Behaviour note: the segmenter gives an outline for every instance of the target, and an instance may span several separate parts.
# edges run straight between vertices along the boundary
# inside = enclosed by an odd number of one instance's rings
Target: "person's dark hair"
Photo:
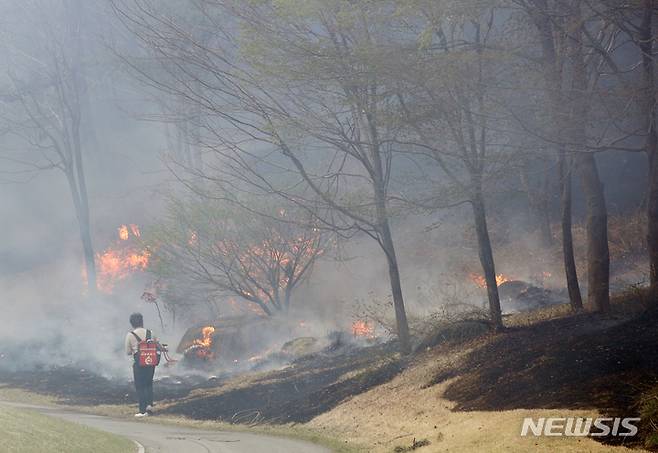
[[[132,313],[130,317],[130,323],[134,329],[135,328],[143,327],[143,317],[141,313]]]

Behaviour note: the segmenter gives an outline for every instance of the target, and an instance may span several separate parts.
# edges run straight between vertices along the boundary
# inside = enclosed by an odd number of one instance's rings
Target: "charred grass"
[[[529,313],[515,315],[506,319],[507,329],[498,335],[489,333],[476,321],[462,321],[463,331],[454,322],[446,332],[436,331],[419,349],[415,357],[403,360],[396,352],[395,343],[323,352],[300,358],[285,368],[211,381],[191,382],[175,385],[165,382],[156,383],[156,392],[161,399],[159,412],[169,419],[184,418],[192,423],[220,422],[250,426],[276,425],[284,429],[305,423],[323,414],[321,428],[331,430],[340,417],[346,418],[351,399],[391,399],[391,405],[408,386],[410,404],[418,391],[433,395],[433,388],[441,389],[439,401],[447,401],[451,414],[472,413],[479,421],[486,414],[510,414],[520,411],[546,410],[596,412],[609,416],[652,416],[651,423],[657,423],[655,389],[658,382],[658,313],[645,311],[642,290],[633,288],[614,298],[614,312],[606,316],[589,313],[571,314],[565,305]],[[105,379],[73,367],[32,373],[0,373],[0,380],[9,386],[55,396],[62,402],[83,405],[114,405],[118,408],[134,400],[132,385]],[[636,446],[653,435],[653,426],[644,426]],[[440,443],[436,433],[432,433],[431,444]],[[429,357],[455,357],[455,360],[436,360]],[[406,448],[415,444],[409,437],[409,443],[396,445]],[[364,414],[375,405],[361,405]],[[432,429],[428,428],[418,439],[425,439]],[[360,429],[368,429],[366,416]]]
[[[25,370],[13,370],[0,369],[0,381],[5,389],[12,389],[23,390],[53,398],[58,404],[91,406],[102,405],[115,405],[128,404],[135,401],[135,392],[133,384],[127,380],[109,379],[99,375],[90,370],[72,366],[54,366]],[[167,381],[156,382],[157,400],[185,398],[195,388],[208,388],[219,385],[217,382],[195,377],[192,377],[178,384]]]
[[[404,363],[397,352],[397,345],[393,342],[360,348],[348,346],[339,351],[329,351],[306,356],[296,360],[291,365],[279,370],[249,373],[243,375],[209,380],[198,376],[170,378],[155,381],[154,388],[161,414],[171,416],[183,416],[196,420],[211,420],[250,425],[265,423],[275,424],[302,423],[336,406],[344,400],[390,380],[404,369]],[[0,370],[0,381],[5,389],[23,390],[50,397],[59,404],[102,407],[111,411],[113,405],[119,413],[126,411],[125,407],[135,401],[133,384],[127,380],[108,379],[80,367],[66,366],[23,371]],[[159,370],[159,374],[167,373]]]
[[[187,398],[173,402],[164,409],[165,414],[180,415],[195,419],[205,419],[248,424],[269,423],[274,424],[303,423],[336,406],[346,399],[388,381],[402,371],[404,364],[395,350],[394,343],[355,350],[349,353],[332,356],[320,354],[303,358],[284,369],[253,377],[246,384],[243,378],[208,391],[194,393]]]
[[[426,385],[432,386],[455,378],[447,384],[443,396],[454,403],[453,411],[500,411],[522,409],[551,409],[596,410],[608,416],[638,417],[642,408],[655,408],[650,404],[641,405],[641,401],[654,401],[642,396],[649,384],[658,382],[658,313],[634,310],[628,304],[638,307],[639,302],[629,294],[615,300],[615,314],[605,316],[589,313],[540,320],[531,325],[522,320],[521,326],[508,328],[504,333],[490,337],[474,346],[472,351],[454,367],[438,370]],[[646,433],[635,440],[637,446],[647,435]],[[607,438],[605,442],[614,444],[615,438]]]

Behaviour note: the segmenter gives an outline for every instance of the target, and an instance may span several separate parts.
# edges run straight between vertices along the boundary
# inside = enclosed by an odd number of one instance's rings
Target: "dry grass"
[[[560,304],[525,312],[516,313],[505,317],[504,323],[508,327],[522,327],[553,319],[571,316],[573,313],[569,304]]]
[[[523,417],[542,417],[595,416],[600,415],[594,410],[545,409],[465,412],[453,411],[454,404],[443,396],[445,390],[453,381],[449,379],[436,385],[427,385],[439,372],[452,368],[475,349],[491,339],[486,335],[460,346],[438,347],[419,354],[402,373],[389,382],[352,397],[325,413],[302,425],[263,426],[251,427],[208,421],[196,421],[181,417],[158,417],[148,421],[207,429],[236,430],[298,438],[322,444],[340,452],[368,451],[372,452],[417,451],[421,453],[438,452],[524,452],[528,451],[551,452],[621,452],[629,449],[604,445],[589,438],[557,437],[520,437],[520,429]],[[570,316],[569,305],[559,305],[531,312],[512,315],[506,318],[506,325],[513,327],[528,326],[542,321]],[[643,308],[641,301],[645,291],[641,288],[632,288],[612,298],[614,315],[622,316],[637,312]],[[120,417],[133,415],[134,407],[126,405],[116,406],[77,407],[84,411]],[[221,391],[248,387],[258,380],[268,380],[267,372],[238,377],[222,386]],[[24,399],[29,393],[0,387],[0,399]],[[220,389],[194,391],[191,396],[210,396]],[[168,402],[162,402],[161,407],[166,407]]]
[[[437,452],[525,452],[529,451],[548,452],[612,452],[631,451],[625,448],[605,446],[588,438],[575,438],[523,437],[519,435],[523,417],[577,416],[595,416],[595,411],[552,410],[521,410],[486,412],[452,412],[453,403],[443,398],[443,393],[450,380],[434,386],[424,387],[438,371],[461,359],[469,350],[462,350],[447,356],[445,350],[438,348],[417,358],[414,364],[400,375],[388,383],[356,396],[330,411],[317,417],[309,423],[309,427],[344,439],[349,442],[366,446],[364,451],[377,452],[391,452],[412,446],[414,441],[428,440],[430,444],[414,449],[422,453]]]
[[[608,242],[611,262],[624,262],[630,258],[634,259],[639,256],[646,255],[647,251],[646,237],[647,237],[646,217],[645,213],[640,210],[631,215],[619,216],[610,216],[608,219]],[[587,241],[586,224],[580,223],[573,226],[573,236],[575,248],[575,255],[578,262],[579,269],[586,269],[586,247]]]
[[[645,440],[644,445],[648,448],[655,450],[658,448],[658,385],[654,385],[643,393],[640,399],[640,415],[644,424],[641,428]]]
[[[610,300],[611,304],[611,314],[615,316],[628,317],[635,315],[643,311],[649,307],[649,299],[648,288],[636,285],[631,285],[624,291],[611,296]],[[508,327],[520,327],[529,326],[544,321],[572,316],[573,312],[569,304],[560,304],[525,312],[516,313],[505,317],[505,325]]]

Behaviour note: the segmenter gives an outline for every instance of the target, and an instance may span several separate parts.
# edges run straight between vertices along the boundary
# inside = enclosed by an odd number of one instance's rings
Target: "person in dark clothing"
[[[133,330],[126,335],[125,342],[125,350],[126,354],[133,357],[133,372],[135,387],[139,404],[139,411],[134,417],[142,417],[152,415],[153,411],[153,382],[155,366],[140,366],[137,359],[138,346],[141,341],[147,338],[148,331],[144,327],[142,314],[138,313],[133,313],[130,317],[130,323]]]

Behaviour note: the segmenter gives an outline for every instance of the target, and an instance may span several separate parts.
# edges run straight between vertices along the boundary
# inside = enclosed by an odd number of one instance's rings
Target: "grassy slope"
[[[492,338],[483,338],[464,347],[439,346],[418,355],[405,371],[389,382],[349,399],[332,410],[317,417],[305,426],[345,440],[349,443],[365,445],[372,452],[393,452],[397,448],[407,450],[416,442],[426,439],[431,443],[415,450],[420,453],[449,452],[607,452],[638,451],[601,444],[589,438],[559,437],[522,437],[519,435],[523,417],[543,417],[596,416],[601,414],[594,409],[570,409],[557,405],[550,409],[537,408],[527,409],[456,411],[457,404],[445,397],[446,390],[461,378],[448,376],[436,385],[429,384],[447,369],[453,369],[471,354],[489,343]],[[569,314],[568,307],[553,307],[549,309],[512,317],[506,323],[517,326],[532,326],[539,322],[562,317]],[[626,314],[635,312],[637,303],[632,300],[633,309],[627,310],[627,301],[615,301],[615,311]],[[507,387],[517,385],[504,379],[497,386]],[[586,392],[587,384],[578,382]]]
[[[357,451],[392,452],[397,448],[408,448],[416,441],[429,440],[429,445],[418,448],[418,453],[445,452],[525,452],[529,451],[550,452],[612,452],[631,451],[625,448],[604,445],[587,438],[520,437],[519,433],[523,417],[544,417],[597,416],[596,409],[571,409],[558,405],[550,409],[528,409],[455,411],[456,403],[447,399],[444,392],[461,377],[442,380],[437,385],[429,385],[443,370],[454,368],[473,352],[490,343],[493,338],[482,338],[458,347],[438,346],[416,356],[406,370],[389,382],[347,399],[331,410],[304,424],[252,428],[242,427],[237,428],[303,438],[325,444],[336,451],[351,452]],[[508,324],[516,326],[533,326],[538,322],[562,317],[568,314],[568,307],[554,307],[548,310],[524,314],[507,320]],[[206,428],[233,429],[237,427],[209,421],[194,421],[179,417],[159,418],[152,420]],[[98,406],[85,408],[90,411],[122,416],[132,413],[129,406]],[[241,386],[250,386],[250,379],[246,376],[241,378]],[[200,391],[190,395],[198,397],[206,392]],[[548,339],[559,338],[558,331]],[[507,382],[499,382],[498,386],[505,386]],[[579,384],[586,390],[587,386],[584,382]],[[0,398],[4,392],[0,387]]]
[[[127,439],[80,425],[39,414],[28,410],[0,407],[0,451],[10,453],[39,453],[53,452],[82,453],[126,453],[136,451],[136,445]]]
[[[340,437],[349,442],[368,446],[368,450],[374,452],[392,452],[397,447],[410,447],[414,441],[427,440],[431,443],[414,451],[421,453],[440,452],[572,452],[620,452],[628,449],[603,445],[588,438],[547,438],[521,437],[519,433],[523,417],[578,416],[594,415],[595,411],[579,410],[523,410],[456,412],[452,411],[454,404],[443,397],[443,393],[450,380],[438,385],[422,388],[431,380],[437,369],[443,368],[446,362],[457,358],[444,355],[440,348],[422,355],[403,373],[391,381],[353,398],[310,422],[308,427]]]

